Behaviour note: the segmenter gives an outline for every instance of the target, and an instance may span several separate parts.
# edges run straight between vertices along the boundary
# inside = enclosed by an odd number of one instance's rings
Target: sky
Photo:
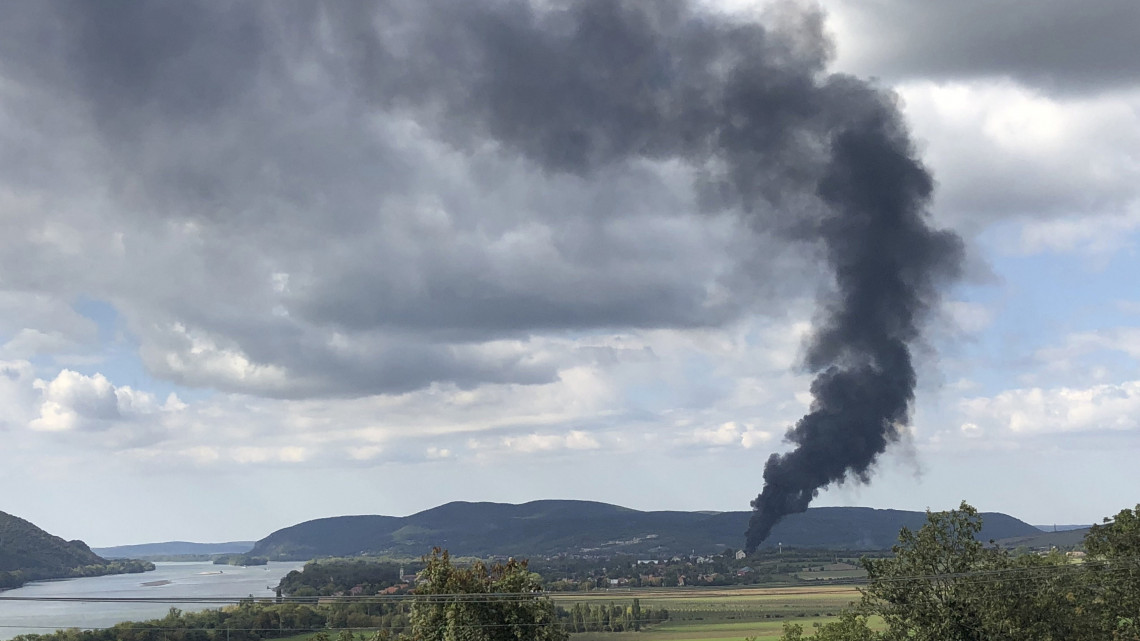
[[[745,510],[762,486],[764,461],[791,448],[782,436],[812,405],[805,349],[837,287],[814,229],[822,206],[810,187],[829,125],[850,116],[867,87],[896,107],[915,153],[934,178],[928,223],[962,238],[961,269],[938,283],[912,345],[918,380],[911,416],[868,477],[831,485],[812,504],[947,510],[962,501],[1038,524],[1091,523],[1138,503],[1140,424],[1140,60],[1133,51],[1140,6],[1132,0],[989,2],[974,0],[830,0],[822,3],[702,2],[430,2],[381,3],[24,3],[7,6],[0,31],[0,507],[55,534],[99,546],[170,540],[253,540],[303,520],[346,514],[406,515],[453,500],[517,502],[548,498],[589,499],[649,510]],[[773,111],[712,118],[740,69],[764,90]]]

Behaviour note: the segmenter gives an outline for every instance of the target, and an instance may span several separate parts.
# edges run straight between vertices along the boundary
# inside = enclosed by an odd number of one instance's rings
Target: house
[[[349,596],[361,596],[363,592],[363,585],[357,585],[349,590]]]
[[[742,550],[740,550],[736,552],[735,557],[736,560],[743,560],[747,556],[745,552]]]

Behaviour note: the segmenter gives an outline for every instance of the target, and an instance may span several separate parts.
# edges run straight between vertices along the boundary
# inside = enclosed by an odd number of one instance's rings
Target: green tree
[[[1128,619],[1124,615],[1105,620],[1114,626],[1097,625],[1091,606],[1102,599],[1088,573],[1061,554],[1013,556],[1007,551],[976,540],[982,524],[976,509],[963,502],[958,510],[928,513],[925,525],[916,532],[903,527],[891,558],[863,560],[869,579],[859,606],[844,612],[838,620],[824,625],[810,639],[817,641],[1051,641],[1085,639],[1128,639]],[[782,641],[805,639],[801,626],[787,625]],[[882,618],[885,629],[875,632],[867,622],[872,615]],[[1122,541],[1122,558],[1133,558]],[[1125,529],[1135,523],[1124,518]]]
[[[976,509],[963,502],[958,510],[928,513],[926,524],[917,532],[902,529],[892,558],[864,561],[869,583],[862,600],[861,613],[881,615],[887,626],[883,638],[919,641],[1067,641],[1073,639],[1096,638],[1087,606],[1091,598],[1087,577],[1061,554],[1013,556],[1006,550],[976,540],[983,523]]]
[[[1085,539],[1085,547],[1090,557],[1086,563],[1091,583],[1096,586],[1097,595],[1091,606],[1107,638],[1131,641],[1140,639],[1140,504],[1134,509],[1124,509],[1111,519],[1106,518],[1103,525],[1093,525]]]
[[[427,565],[420,575],[423,582],[417,586],[411,614],[412,638],[416,641],[567,641],[568,633],[559,625],[553,603],[543,595],[540,577],[527,571],[527,562],[513,560],[488,567],[478,561],[465,568],[453,566],[448,552],[435,548],[430,557],[423,558]]]
[[[785,623],[780,641],[804,641],[808,639],[816,641],[879,641],[884,637],[869,627],[867,618],[853,610],[844,610],[837,621],[832,621],[825,624],[811,637],[803,637],[803,627],[799,624]]]

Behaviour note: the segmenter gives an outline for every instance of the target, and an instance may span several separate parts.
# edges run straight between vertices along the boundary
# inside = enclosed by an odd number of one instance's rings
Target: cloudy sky
[[[106,545],[153,541],[254,539],[305,519],[344,514],[408,514],[453,500],[593,499],[644,509],[742,510],[761,488],[763,464],[811,402],[803,346],[835,284],[811,226],[820,213],[808,185],[824,129],[851,105],[820,100],[818,86],[845,86],[841,72],[892,91],[918,155],[935,177],[929,224],[959,233],[966,249],[959,277],[946,280],[913,345],[919,379],[911,426],[880,460],[871,485],[849,482],[821,493],[815,504],[944,510],[961,500],[1037,523],[1089,523],[1137,503],[1140,415],[1140,61],[1133,49],[1140,8],[1133,0],[1015,2],[864,0],[770,6],[746,1],[625,5],[613,3],[407,2],[375,4],[24,3],[4,6],[0,32],[0,508],[65,537]],[[770,113],[732,112],[731,79],[743,74],[766,92]]]

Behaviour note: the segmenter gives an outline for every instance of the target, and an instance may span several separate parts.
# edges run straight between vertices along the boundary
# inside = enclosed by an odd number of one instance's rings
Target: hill
[[[0,511],[0,589],[16,587],[30,580],[91,576],[128,572],[139,572],[155,568],[152,564],[136,561],[122,561],[110,562],[96,554],[82,541],[67,541],[44,531],[28,521]]]
[[[1003,547],[1008,548],[1026,547],[1032,549],[1048,549],[1052,548],[1067,549],[1083,547],[1084,539],[1090,530],[1088,526],[1078,529],[1059,530],[1055,532],[1041,532],[1034,535],[1006,538],[995,541]]]
[[[176,557],[181,556],[206,556],[224,554],[243,554],[250,551],[254,545],[254,541],[241,541],[217,543],[200,543],[180,541],[116,546],[99,548],[93,548],[94,552],[106,558],[134,558],[138,559]]]
[[[548,500],[520,504],[453,502],[406,517],[378,516],[348,516],[317,519],[279,530],[257,542],[250,554],[277,560],[305,560],[317,557],[374,554],[416,558],[437,545],[457,555],[494,556],[498,555],[549,556],[564,554],[600,556],[619,554],[666,556],[677,554],[718,552],[741,546],[751,512],[724,512],[640,511],[599,502]],[[775,527],[766,545],[838,549],[872,550],[889,548],[896,540],[900,527],[918,528],[926,521],[924,512],[841,507],[809,509],[806,513],[790,516]],[[1005,514],[985,512],[982,540],[1041,534],[1039,529]]]

